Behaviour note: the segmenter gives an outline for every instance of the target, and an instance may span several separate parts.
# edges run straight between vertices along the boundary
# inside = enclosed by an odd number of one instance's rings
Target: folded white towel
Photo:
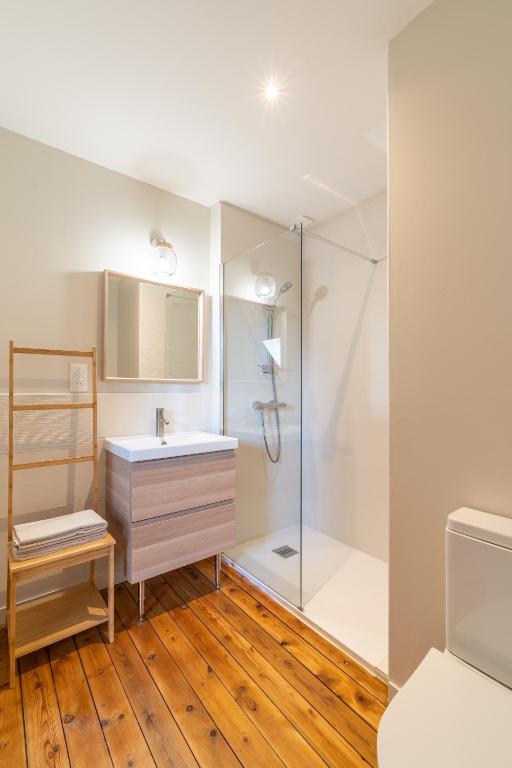
[[[101,539],[105,536],[105,529],[98,531],[93,531],[86,534],[75,536],[68,540],[56,540],[36,543],[22,547],[17,547],[13,539],[13,556],[16,561],[26,560],[44,555],[67,548]]]
[[[37,542],[52,542],[72,536],[106,530],[108,522],[94,511],[89,509],[53,518],[16,525],[13,529],[13,541],[18,549]]]
[[[103,536],[105,532],[105,528],[99,526],[85,531],[79,531],[72,534],[45,540],[33,542],[29,544],[20,544],[13,534],[13,543],[16,549],[26,552],[34,551],[44,547],[57,545],[64,546],[72,546],[76,543],[85,540],[89,540]]]
[[[24,560],[50,553],[62,549],[102,538],[107,530],[107,522],[93,510],[85,510],[58,517],[18,525],[13,527],[13,556],[15,560]]]

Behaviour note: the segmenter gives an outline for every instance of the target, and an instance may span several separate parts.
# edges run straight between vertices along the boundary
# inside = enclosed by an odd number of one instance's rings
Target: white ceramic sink
[[[148,436],[109,438],[105,439],[105,446],[108,451],[130,462],[142,461],[234,449],[238,447],[238,439],[206,432],[193,431],[189,432],[167,434],[162,438],[154,436]]]

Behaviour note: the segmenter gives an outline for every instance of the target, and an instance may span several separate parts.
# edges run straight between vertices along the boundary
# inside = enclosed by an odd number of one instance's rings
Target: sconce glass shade
[[[276,280],[270,275],[261,275],[256,278],[255,285],[255,292],[257,297],[261,299],[271,300],[275,296],[276,288]]]
[[[155,238],[150,242],[156,252],[156,267],[155,271],[157,274],[172,275],[176,272],[177,266],[177,256],[173,246],[162,238]]]

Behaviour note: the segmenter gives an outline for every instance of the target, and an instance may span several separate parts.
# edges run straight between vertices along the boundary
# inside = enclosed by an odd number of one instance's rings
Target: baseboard
[[[400,688],[390,680],[388,682],[388,689],[389,701],[391,701],[398,692],[399,692]]]

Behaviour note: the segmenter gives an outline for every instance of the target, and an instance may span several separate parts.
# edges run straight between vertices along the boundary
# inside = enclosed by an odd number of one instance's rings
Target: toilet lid
[[[378,768],[482,768],[486,766],[512,766],[512,691],[475,670],[450,654],[431,649],[412,676],[391,702],[382,718],[378,734]]]

